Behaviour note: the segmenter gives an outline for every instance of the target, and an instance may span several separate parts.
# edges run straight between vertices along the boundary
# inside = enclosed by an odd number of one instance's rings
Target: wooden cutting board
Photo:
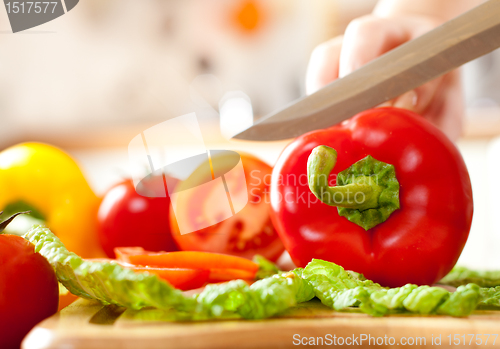
[[[404,347],[401,341],[413,341],[415,347],[437,347],[436,338],[441,337],[441,347],[450,347],[450,339],[453,347],[481,348],[500,347],[500,336],[490,336],[487,343],[485,334],[500,334],[500,311],[477,311],[467,318],[456,318],[436,316],[431,317],[394,315],[381,318],[373,318],[361,313],[345,312],[335,312],[315,300],[300,305],[275,318],[264,320],[241,320],[182,323],[146,319],[158,316],[159,310],[148,310],[134,311],[114,306],[103,306],[97,302],[80,299],[74,303],[36,326],[27,336],[22,345],[22,349],[71,348],[77,349],[176,348],[294,348],[300,342],[329,345],[335,339],[335,343],[340,344],[340,336],[345,345],[357,337],[358,347],[369,347],[369,336],[373,337],[370,343],[378,348],[390,347],[389,343],[394,343],[394,347]],[[453,346],[453,339],[461,343]],[[481,337],[471,336],[482,333]],[[479,338],[483,342],[478,346]],[[375,345],[377,339],[381,345]]]

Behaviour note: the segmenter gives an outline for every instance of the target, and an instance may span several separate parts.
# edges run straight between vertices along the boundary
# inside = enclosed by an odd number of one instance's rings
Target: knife
[[[345,120],[364,110],[371,108],[399,96],[468,62],[492,51],[500,46],[500,0],[491,0],[449,21],[429,32],[394,49],[374,60],[341,79],[336,80],[313,94],[300,98],[282,109],[264,117],[252,126],[232,137],[244,140],[267,141],[289,139],[313,130],[329,127]]]

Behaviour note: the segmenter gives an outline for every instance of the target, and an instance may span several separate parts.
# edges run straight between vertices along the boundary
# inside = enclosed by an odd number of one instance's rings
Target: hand
[[[354,20],[349,24],[343,36],[339,36],[318,46],[313,52],[309,63],[306,80],[306,92],[310,94],[336,79],[346,75],[388,51],[431,30],[443,22],[436,18],[428,16],[409,15],[385,18],[374,15],[367,15]],[[461,135],[464,110],[463,97],[459,71],[455,70],[445,75],[429,82],[390,101],[383,104],[412,110],[426,118],[438,127],[454,141]]]

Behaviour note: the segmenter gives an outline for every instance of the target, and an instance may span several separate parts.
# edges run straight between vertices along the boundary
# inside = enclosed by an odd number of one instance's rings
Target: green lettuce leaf
[[[310,281],[315,279],[317,283],[328,283],[331,289],[334,291],[346,289],[351,289],[360,286],[379,288],[382,287],[370,280],[368,280],[361,274],[350,271],[346,271],[340,266],[333,263],[317,259],[313,259],[306,267],[303,272],[303,276]]]
[[[303,276],[304,268],[297,268],[289,272],[282,276],[288,278],[292,278],[294,281],[293,285],[295,289],[295,294],[297,303],[300,303],[308,301],[315,297],[315,292],[311,283]]]
[[[319,260],[314,260],[306,266],[302,276],[309,281],[313,288],[317,297],[327,306],[337,310],[341,310],[357,305],[361,311],[373,316],[382,316],[394,312],[398,312],[422,314],[438,314],[454,316],[467,316],[474,310],[480,298],[480,290],[479,286],[472,284],[458,288],[454,294],[440,287],[418,286],[409,284],[399,288],[385,288],[364,278],[361,274],[346,271],[341,267],[333,263]]]
[[[196,296],[197,300],[207,308],[212,317],[224,316],[226,311],[234,312],[238,313],[241,317],[248,319],[260,319],[269,317],[280,313],[289,308],[294,306],[298,303],[308,301],[314,297],[314,293],[312,287],[306,280],[301,277],[301,270],[300,269],[287,273],[277,274],[267,278],[258,281],[249,286],[241,280],[235,280],[224,284],[216,285],[207,285],[203,292]]]
[[[496,286],[498,287],[485,288],[481,288],[480,291],[480,296],[479,305],[480,307],[493,308],[493,309],[500,308],[500,286]]]
[[[457,266],[452,269],[449,274],[444,277],[439,283],[441,284],[454,286],[457,287],[461,285],[465,285],[469,283],[474,283],[481,287],[493,287],[500,286],[500,271],[476,271],[463,267]]]
[[[250,319],[259,319],[273,316],[300,302],[307,301],[314,297],[314,293],[307,280],[303,279],[301,269],[263,279],[249,286],[243,280],[235,280],[224,284],[208,285],[201,294],[191,297],[184,296],[181,292],[156,276],[146,273],[137,273],[118,264],[86,261],[66,249],[60,240],[47,227],[35,226],[23,237],[35,245],[35,250],[45,257],[55,270],[58,279],[71,293],[87,299],[94,299],[106,304],[113,304],[133,309],[140,309],[146,307],[154,307],[161,310],[167,310],[168,318],[179,320],[202,320],[218,318],[233,318],[237,316]]]
[[[403,302],[414,290],[418,288],[416,285],[408,284],[402,287],[389,289],[376,290],[370,294],[370,301],[381,306],[389,310],[403,310],[404,308]]]
[[[181,292],[156,276],[148,273],[137,273],[114,263],[107,263],[86,261],[74,253],[68,251],[58,237],[53,234],[50,230],[42,226],[35,226],[23,237],[35,245],[35,250],[45,257],[55,270],[58,280],[72,293],[83,298],[98,300],[104,304],[113,304],[134,309],[139,309],[147,306],[151,306],[161,309],[175,308],[184,311],[194,311],[197,306],[196,300],[184,296]]]
[[[256,274],[255,280],[259,280],[280,273],[281,271],[276,265],[264,257],[259,255],[255,255],[253,259],[253,261],[259,265],[259,268]]]
[[[457,291],[452,293],[438,287],[407,285],[397,288],[384,288],[356,272],[348,271],[333,263],[315,259],[307,265],[305,269],[298,268],[289,272],[281,272],[255,282],[250,286],[242,280],[234,280],[223,284],[209,285],[198,295],[189,297],[156,276],[148,273],[138,273],[127,269],[116,263],[106,263],[86,261],[66,249],[59,239],[48,229],[41,226],[35,226],[23,237],[35,245],[35,250],[45,257],[55,270],[58,279],[70,292],[83,298],[99,300],[104,304],[113,304],[138,310],[147,307],[153,307],[157,309],[146,309],[144,313],[137,313],[136,317],[157,318],[179,321],[244,318],[249,319],[261,319],[277,315],[299,303],[308,301],[316,296],[327,306],[336,310],[344,310],[350,307],[358,307],[363,312],[373,316],[381,316],[394,313],[436,314],[454,316],[468,316],[478,305],[488,307],[500,307],[500,287],[490,288],[481,288],[473,283],[458,287]],[[263,270],[274,270],[265,261]]]
[[[336,310],[342,310],[354,306],[359,306],[362,311],[373,316],[385,315],[385,312],[381,312],[374,308],[369,301],[370,295],[373,291],[383,289],[380,285],[368,280],[361,274],[350,271],[346,271],[341,267],[333,263],[317,259],[313,259],[306,267],[303,272],[303,277],[310,282],[316,296],[325,305]]]
[[[349,307],[358,306],[361,311],[373,316],[383,315],[376,310],[372,307],[368,307],[369,304],[370,290],[362,286],[358,286],[352,289],[348,289],[337,291],[330,293],[328,300],[332,303],[331,307],[336,310],[339,311],[343,310]]]
[[[453,316],[457,317],[466,316],[470,314],[477,306],[481,295],[479,286],[471,283],[463,286],[459,286],[455,292],[451,293],[449,297],[438,308],[436,312],[437,314]]]

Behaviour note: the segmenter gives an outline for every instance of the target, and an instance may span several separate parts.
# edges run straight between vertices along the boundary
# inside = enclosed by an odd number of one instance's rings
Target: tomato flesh
[[[246,190],[248,194],[248,203],[243,209],[231,217],[211,226],[187,234],[181,235],[177,222],[178,217],[176,217],[171,206],[170,221],[174,239],[181,250],[190,251],[204,251],[228,254],[251,259],[254,255],[259,254],[272,261],[276,261],[283,252],[284,247],[272,223],[270,216],[270,187],[272,168],[260,160],[250,155],[242,154],[241,157],[247,188],[239,185],[242,181],[237,178],[238,174],[234,171],[224,176],[231,193]],[[185,215],[181,219],[193,222],[201,219],[212,221],[219,213],[210,192],[200,190],[192,192],[191,198],[187,201],[180,214]],[[203,212],[194,212],[189,202],[201,201],[206,202]]]

